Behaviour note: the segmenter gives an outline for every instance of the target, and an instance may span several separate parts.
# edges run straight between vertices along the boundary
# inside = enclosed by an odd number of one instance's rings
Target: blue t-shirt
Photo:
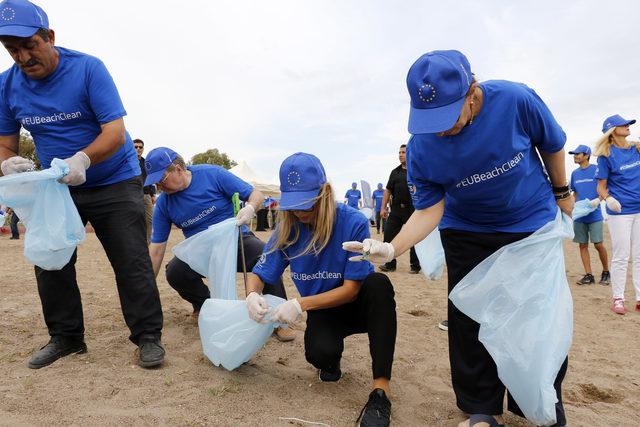
[[[211,165],[195,165],[187,167],[192,174],[191,182],[187,188],[181,191],[171,194],[162,193],[158,198],[153,213],[151,243],[161,243],[166,242],[170,234],[171,224],[174,224],[183,231],[185,239],[211,226],[234,216],[234,208],[232,200],[233,194],[237,192],[241,200],[247,200],[254,189],[251,185],[219,166]]]
[[[359,208],[358,203],[358,202],[361,198],[361,194],[360,190],[349,189],[346,193],[345,196],[346,197],[348,206],[350,206],[357,209]]]
[[[60,47],[55,47],[59,53],[59,62],[54,72],[46,78],[39,80],[29,78],[15,65],[0,75],[0,136],[17,134],[22,126],[33,136],[37,154],[43,168],[48,168],[53,157],[64,159],[89,146],[101,132],[101,125],[122,118],[126,113],[115,85],[105,65],[95,57]],[[141,174],[139,163],[130,136],[125,132],[125,144],[108,159],[92,166],[86,172],[86,182],[78,187],[92,187],[116,183]]]
[[[620,215],[635,214],[640,212],[640,154],[635,146],[625,149],[620,148],[612,145],[610,148],[610,157],[598,156],[598,164],[597,179],[607,179],[607,187],[610,195],[620,202],[622,209],[620,213],[611,212],[607,207],[607,213],[610,215]]]
[[[265,247],[264,252],[260,260],[253,269],[253,273],[257,274],[264,283],[275,283],[281,276],[288,265],[290,265],[291,277],[301,297],[320,294],[341,286],[344,280],[362,281],[375,270],[369,261],[355,262],[349,262],[348,258],[359,254],[342,250],[342,242],[349,241],[360,241],[370,237],[368,220],[359,212],[345,205],[337,205],[336,217],[331,237],[326,247],[318,255],[310,254],[294,257],[302,252],[307,245],[312,234],[308,227],[303,224],[298,224],[300,234],[296,243],[285,249],[268,253],[277,236],[275,232]]]
[[[412,135],[407,147],[407,176],[415,209],[425,209],[445,198],[445,211],[439,227],[478,232],[533,232],[555,218],[557,207],[552,193],[550,181],[546,175],[536,149],[551,153],[561,150],[567,138],[547,107],[534,91],[523,84],[504,81],[490,81],[479,84],[484,94],[483,106],[477,117],[457,135],[441,137],[434,134]]]
[[[586,168],[578,168],[572,172],[570,184],[571,190],[577,193],[576,201],[585,199],[586,198],[590,200],[598,198],[597,189],[597,181],[596,177],[597,167],[596,165],[591,164]],[[602,212],[598,205],[598,208],[587,216],[574,220],[575,222],[586,223],[588,224],[601,221],[603,220]]]
[[[377,212],[381,212],[383,196],[384,196],[384,190],[374,190],[372,194],[372,198],[374,199],[375,203],[375,211]]]

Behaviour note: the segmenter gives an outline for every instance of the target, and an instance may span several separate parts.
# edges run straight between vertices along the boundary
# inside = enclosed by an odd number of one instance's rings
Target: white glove
[[[276,323],[285,323],[290,324],[295,322],[301,317],[302,313],[302,309],[298,300],[294,298],[278,306],[274,311],[272,315],[271,320]]]
[[[83,184],[86,180],[86,169],[88,169],[91,163],[90,159],[87,154],[82,151],[80,151],[63,161],[69,166],[69,172],[59,180],[62,183],[73,186]]]
[[[609,195],[606,199],[606,204],[609,209],[614,212],[620,213],[622,208],[621,204],[614,197],[610,196]]]
[[[590,207],[594,209],[598,207],[600,204],[600,199],[598,198],[597,198],[590,200],[590,204],[589,202]]]
[[[264,318],[268,311],[268,305],[266,301],[262,296],[255,292],[251,292],[246,298],[246,305],[249,313],[249,317],[253,320],[260,323],[264,323]]]
[[[368,238],[361,242],[353,241],[343,242],[342,247],[344,251],[357,252],[363,253],[363,255],[351,257],[350,256],[349,261],[359,261],[368,260],[375,263],[385,263],[389,262],[395,258],[395,250],[392,244],[387,242],[383,242],[373,239]]]
[[[28,171],[35,168],[34,162],[29,159],[24,158],[19,156],[13,156],[3,161],[0,165],[0,169],[3,175],[6,175]]]
[[[252,204],[248,203],[242,208],[238,212],[236,218],[238,226],[249,224],[253,218],[255,214],[255,210]]]

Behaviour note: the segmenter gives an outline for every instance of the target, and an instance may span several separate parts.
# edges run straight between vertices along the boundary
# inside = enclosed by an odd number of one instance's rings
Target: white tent
[[[280,193],[279,186],[275,184],[271,184],[266,182],[255,174],[255,173],[245,161],[242,161],[237,165],[228,170],[245,181],[246,181],[253,185],[255,189],[259,190],[266,196],[280,198]]]

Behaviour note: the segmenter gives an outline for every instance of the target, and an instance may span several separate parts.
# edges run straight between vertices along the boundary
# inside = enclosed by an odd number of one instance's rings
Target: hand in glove
[[[34,163],[30,160],[19,156],[13,156],[3,161],[0,165],[0,169],[3,175],[9,175],[14,173],[18,173],[28,171],[35,167]]]
[[[260,323],[264,323],[264,318],[268,311],[268,305],[266,301],[262,296],[255,292],[251,292],[246,298],[246,305],[249,313],[249,317],[253,320]]]
[[[69,166],[69,172],[65,176],[60,179],[60,182],[72,186],[83,184],[86,180],[86,169],[88,169],[91,163],[90,159],[87,154],[82,151],[80,151],[63,161]]]
[[[253,218],[255,214],[255,210],[253,206],[248,202],[243,208],[238,211],[236,218],[238,226],[249,224]]]
[[[273,313],[271,320],[277,323],[285,323],[290,324],[295,322],[301,317],[302,313],[302,309],[298,300],[294,298],[278,306]]]
[[[589,204],[592,209],[596,209],[600,204],[600,199],[598,198],[597,198],[590,200]]]
[[[606,199],[606,204],[609,209],[614,212],[619,213],[620,213],[622,208],[620,203],[614,197],[610,196],[609,195]]]
[[[389,262],[395,258],[395,250],[391,243],[385,242],[384,243],[374,239],[367,238],[362,242],[353,241],[343,242],[342,246],[343,250],[353,252],[359,252],[364,255],[350,257],[348,261],[357,261],[368,260],[375,263],[384,263]]]

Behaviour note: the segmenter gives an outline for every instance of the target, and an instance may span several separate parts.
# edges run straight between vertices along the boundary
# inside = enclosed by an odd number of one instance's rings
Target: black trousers
[[[124,319],[130,330],[130,338],[135,344],[141,334],[152,334],[160,338],[163,321],[163,316],[157,287],[147,247],[145,215],[141,180],[136,177],[114,184],[91,188],[70,188],[71,195],[84,224],[90,222],[107,255],[115,274],[117,288]],[[47,271],[35,266],[35,273],[45,321],[51,336],[60,335],[82,338],[84,334],[83,312],[80,294],[76,278],[76,250],[68,264],[58,271]]]
[[[333,308],[318,310],[311,310],[307,312],[307,325],[304,339],[306,360],[318,369],[335,370],[339,363],[344,349],[344,337],[358,333],[367,333],[369,337],[369,347],[372,360],[372,370],[374,379],[382,377],[391,379],[391,375],[395,345],[397,327],[394,294],[393,286],[386,275],[379,273],[371,273],[363,282],[357,298],[354,302]]]
[[[199,311],[206,299],[210,298],[210,292],[201,275],[195,271],[187,264],[176,257],[174,257],[166,266],[166,278],[171,287],[176,290],[181,297],[192,304],[194,311]],[[242,235],[245,251],[246,271],[250,272],[260,258],[263,252],[264,243],[252,233]],[[270,284],[265,283],[264,293],[287,299],[282,279],[280,278],[276,283]],[[242,260],[240,247],[238,247],[237,262],[237,272],[242,272]]]
[[[413,209],[403,208],[395,208],[390,213],[384,227],[384,242],[391,242],[401,230],[402,226],[406,223],[413,212]],[[413,269],[420,269],[420,264],[416,253],[414,247],[411,247],[410,252],[410,264]],[[395,269],[396,267],[396,259],[394,259],[386,264],[387,267]]]
[[[470,414],[498,415],[503,413],[503,403],[505,388],[498,376],[496,365],[487,350],[478,338],[480,325],[457,309],[452,302],[448,299],[448,335],[452,382],[457,401],[457,406],[463,411]],[[448,275],[448,292],[450,293],[457,283],[477,265],[500,248],[527,237],[531,233],[479,233],[446,229],[439,231],[445,253]],[[557,394],[556,413],[558,426],[566,425],[561,393],[561,385],[567,370],[568,360],[566,358],[553,384]],[[522,417],[522,412],[510,394],[508,394],[508,410]]]
[[[375,219],[376,229],[379,235],[379,233],[381,229],[384,234],[385,230],[386,219],[385,219],[381,217],[381,213],[379,210],[375,215]]]
[[[19,238],[19,230],[18,226],[19,218],[15,211],[12,211],[12,216],[10,222],[10,227],[11,233],[13,238]]]

